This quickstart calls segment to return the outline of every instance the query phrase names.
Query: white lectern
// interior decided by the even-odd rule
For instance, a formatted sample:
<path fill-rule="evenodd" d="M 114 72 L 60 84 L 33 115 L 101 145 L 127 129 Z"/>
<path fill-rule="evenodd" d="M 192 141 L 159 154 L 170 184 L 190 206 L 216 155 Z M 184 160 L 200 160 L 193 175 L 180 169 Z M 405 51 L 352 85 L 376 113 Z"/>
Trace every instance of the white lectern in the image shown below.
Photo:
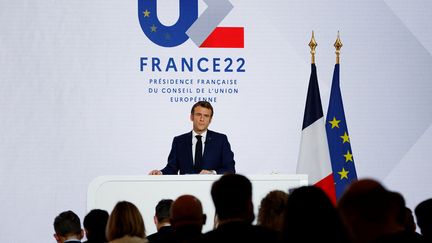
<path fill-rule="evenodd" d="M 98 208 L 106 210 L 110 213 L 117 202 L 124 200 L 134 203 L 140 210 L 144 219 L 147 235 L 157 232 L 153 220 L 155 207 L 159 200 L 164 199 L 171 199 L 175 200 L 178 196 L 185 194 L 190 194 L 195 196 L 200 199 L 203 205 L 204 213 L 207 214 L 207 221 L 203 228 L 203 232 L 210 231 L 213 227 L 214 207 L 211 198 L 210 191 L 212 183 L 220 177 L 220 175 L 175 175 L 149 176 L 104 176 L 98 177 L 91 182 L 88 189 L 87 200 L 87 207 L 88 211 Z M 255 208 L 255 214 L 257 214 L 260 201 L 266 194 L 272 190 L 280 190 L 287 191 L 292 188 L 307 185 L 308 181 L 307 175 L 284 175 L 277 174 L 273 175 L 246 175 L 251 180 L 253 188 L 253 200 Z"/>

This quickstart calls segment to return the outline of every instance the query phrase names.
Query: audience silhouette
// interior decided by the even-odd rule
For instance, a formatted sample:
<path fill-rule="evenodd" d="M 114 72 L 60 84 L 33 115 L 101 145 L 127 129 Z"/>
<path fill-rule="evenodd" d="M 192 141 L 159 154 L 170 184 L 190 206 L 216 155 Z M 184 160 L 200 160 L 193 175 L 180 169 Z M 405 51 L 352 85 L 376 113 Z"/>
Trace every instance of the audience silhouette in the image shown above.
<path fill-rule="evenodd" d="M 377 181 L 370 179 L 363 179 L 352 183 L 347 189 L 338 203 L 338 207 L 342 216 L 342 218 L 350 232 L 353 242 L 357 243 L 384 242 L 423 242 L 422 237 L 411 230 L 406 228 L 406 210 L 405 201 L 400 193 L 389 191 Z"/>
<path fill-rule="evenodd" d="M 107 223 L 109 215 L 107 211 L 99 209 L 92 209 L 84 218 L 83 223 L 86 236 L 87 240 L 83 243 L 103 243 L 107 242 L 105 234 L 105 230 Z"/>
<path fill-rule="evenodd" d="M 148 241 L 146 238 L 144 222 L 140 212 L 137 207 L 133 204 L 127 201 L 119 201 L 115 206 L 109 217 L 107 225 L 106 232 L 107 240 L 111 243 L 147 243 Z"/>
<path fill-rule="evenodd" d="M 67 241 L 69 243 L 76 243 L 80 242 L 84 235 L 84 233 L 81 227 L 80 218 L 73 212 L 69 210 L 61 213 L 55 218 L 54 223 L 54 228 L 55 232 L 54 237 L 58 243 L 63 243 Z"/>
<path fill-rule="evenodd" d="M 160 201 L 159 201 L 155 208 L 155 215 L 153 219 L 157 229 L 157 232 L 146 237 L 150 243 L 160 240 L 159 239 L 163 239 L 165 235 L 169 235 L 174 231 L 170 223 L 170 211 L 173 200 L 169 199 L 164 199 Z"/>
<path fill-rule="evenodd" d="M 258 212 L 257 224 L 277 231 L 282 233 L 284 218 L 284 213 L 288 198 L 288 194 L 285 192 L 279 190 L 275 190 L 268 193 L 261 201 L 260 206 Z"/>
<path fill-rule="evenodd" d="M 218 227 L 214 230 L 210 231 L 203 235 L 199 242 L 206 242 L 210 243 L 215 242 L 222 242 L 226 243 L 237 242 L 246 242 L 250 243 L 259 242 L 277 242 L 277 236 L 276 232 L 260 226 L 256 226 L 252 225 L 255 215 L 254 217 L 252 198 L 252 184 L 246 177 L 238 174 L 225 174 L 218 180 L 213 183 L 211 190 L 211 194 L 218 218 Z"/>
<path fill-rule="evenodd" d="M 174 231 L 171 235 L 167 235 L 159 242 L 174 243 L 184 243 L 191 242 L 197 239 L 202 236 L 202 228 L 206 221 L 206 216 L 203 212 L 202 204 L 199 199 L 191 195 L 182 195 L 174 201 L 171 207 L 171 218 L 170 220 Z"/>
<path fill-rule="evenodd" d="M 347 233 L 336 209 L 331 201 L 322 189 L 312 186 L 303 186 L 292 191 L 287 202 L 285 210 L 285 219 L 283 231 L 283 236 L 284 242 L 341 242 L 339 243 L 349 242 Z"/>
<path fill-rule="evenodd" d="M 417 225 L 419 226 L 421 234 L 424 236 L 425 241 L 430 242 L 432 242 L 432 198 L 421 202 L 415 209 L 415 213 L 417 221 Z"/>
<path fill-rule="evenodd" d="M 432 199 L 428 199 L 420 203 L 415 209 L 415 214 L 421 234 L 417 233 L 413 213 L 406 205 L 403 195 L 397 192 L 387 190 L 381 183 L 372 179 L 361 179 L 350 184 L 335 206 L 323 190 L 314 186 L 303 186 L 290 191 L 289 196 L 286 192 L 275 190 L 269 192 L 261 201 L 258 214 L 257 225 L 252 224 L 255 218 L 252 197 L 252 184 L 245 176 L 238 174 L 225 174 L 212 184 L 211 195 L 215 208 L 215 229 L 203 234 L 202 232 L 206 219 L 201 201 L 192 195 L 182 195 L 175 200 L 163 199 L 156 205 L 154 219 L 158 232 L 147 238 L 143 219 L 137 207 L 129 201 L 121 201 L 116 204 L 110 215 L 105 210 L 95 209 L 86 214 L 83 222 L 87 238 L 86 243 L 146 243 L 193 243 L 269 242 L 316 242 L 320 241 L 344 243 L 412 243 L 432 242 Z M 54 220 L 55 239 L 59 243 L 79 243 L 84 236 L 79 217 L 70 210 L 60 213 Z"/>
<path fill-rule="evenodd" d="M 409 243 L 424 242 L 423 237 L 411 229 L 407 227 L 407 215 L 405 203 L 405 200 L 401 194 L 396 192 L 388 191 L 386 196 L 387 198 L 387 202 L 386 215 L 388 219 L 387 222 L 387 227 L 383 227 L 383 229 L 387 229 L 383 232 L 384 233 L 372 242 L 376 243 Z"/>

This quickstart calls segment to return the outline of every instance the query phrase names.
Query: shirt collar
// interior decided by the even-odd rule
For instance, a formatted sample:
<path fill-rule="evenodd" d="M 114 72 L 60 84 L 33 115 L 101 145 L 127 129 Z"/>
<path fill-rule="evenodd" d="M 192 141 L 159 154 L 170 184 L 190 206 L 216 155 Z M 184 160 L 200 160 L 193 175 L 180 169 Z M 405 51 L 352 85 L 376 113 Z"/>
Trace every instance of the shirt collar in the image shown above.
<path fill-rule="evenodd" d="M 202 141 L 205 141 L 207 133 L 208 130 L 207 130 L 201 134 L 196 133 L 193 129 L 192 132 L 193 139 L 197 139 L 196 138 L 197 135 L 201 135 L 202 137 Z"/>

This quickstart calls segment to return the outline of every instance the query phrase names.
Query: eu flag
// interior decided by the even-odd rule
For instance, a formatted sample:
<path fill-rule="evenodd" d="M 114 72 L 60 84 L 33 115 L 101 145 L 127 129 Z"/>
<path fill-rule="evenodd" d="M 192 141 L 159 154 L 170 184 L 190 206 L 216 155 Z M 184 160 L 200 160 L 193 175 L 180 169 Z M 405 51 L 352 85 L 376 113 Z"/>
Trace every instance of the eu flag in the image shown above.
<path fill-rule="evenodd" d="M 339 73 L 340 64 L 335 64 L 331 89 L 330 98 L 326 121 L 326 129 L 329 149 L 331 162 L 335 184 L 336 196 L 337 200 L 341 196 L 346 186 L 347 186 L 353 181 L 357 179 L 357 177 L 351 145 L 346 121 L 340 88 Z"/>

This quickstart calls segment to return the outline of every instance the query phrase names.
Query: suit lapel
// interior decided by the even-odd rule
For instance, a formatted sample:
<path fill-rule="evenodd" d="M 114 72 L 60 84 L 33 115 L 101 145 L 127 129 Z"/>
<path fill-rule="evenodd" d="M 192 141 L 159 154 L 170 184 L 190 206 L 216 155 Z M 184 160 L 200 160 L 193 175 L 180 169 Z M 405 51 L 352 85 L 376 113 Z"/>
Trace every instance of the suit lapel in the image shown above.
<path fill-rule="evenodd" d="M 212 131 L 208 130 L 207 129 L 207 133 L 205 143 L 203 155 L 203 161 L 205 164 L 206 158 L 210 152 L 211 150 L 212 152 L 211 146 L 212 148 L 212 139 L 213 139 L 212 135 L 213 135 Z"/>
<path fill-rule="evenodd" d="M 194 163 L 193 158 L 192 152 L 193 148 L 191 147 L 193 147 L 192 138 L 192 132 L 188 133 L 186 137 L 187 141 L 185 143 L 187 146 L 185 150 L 186 152 L 187 150 L 187 156 L 188 162 L 189 160 L 192 166 L 193 166 Z"/>

